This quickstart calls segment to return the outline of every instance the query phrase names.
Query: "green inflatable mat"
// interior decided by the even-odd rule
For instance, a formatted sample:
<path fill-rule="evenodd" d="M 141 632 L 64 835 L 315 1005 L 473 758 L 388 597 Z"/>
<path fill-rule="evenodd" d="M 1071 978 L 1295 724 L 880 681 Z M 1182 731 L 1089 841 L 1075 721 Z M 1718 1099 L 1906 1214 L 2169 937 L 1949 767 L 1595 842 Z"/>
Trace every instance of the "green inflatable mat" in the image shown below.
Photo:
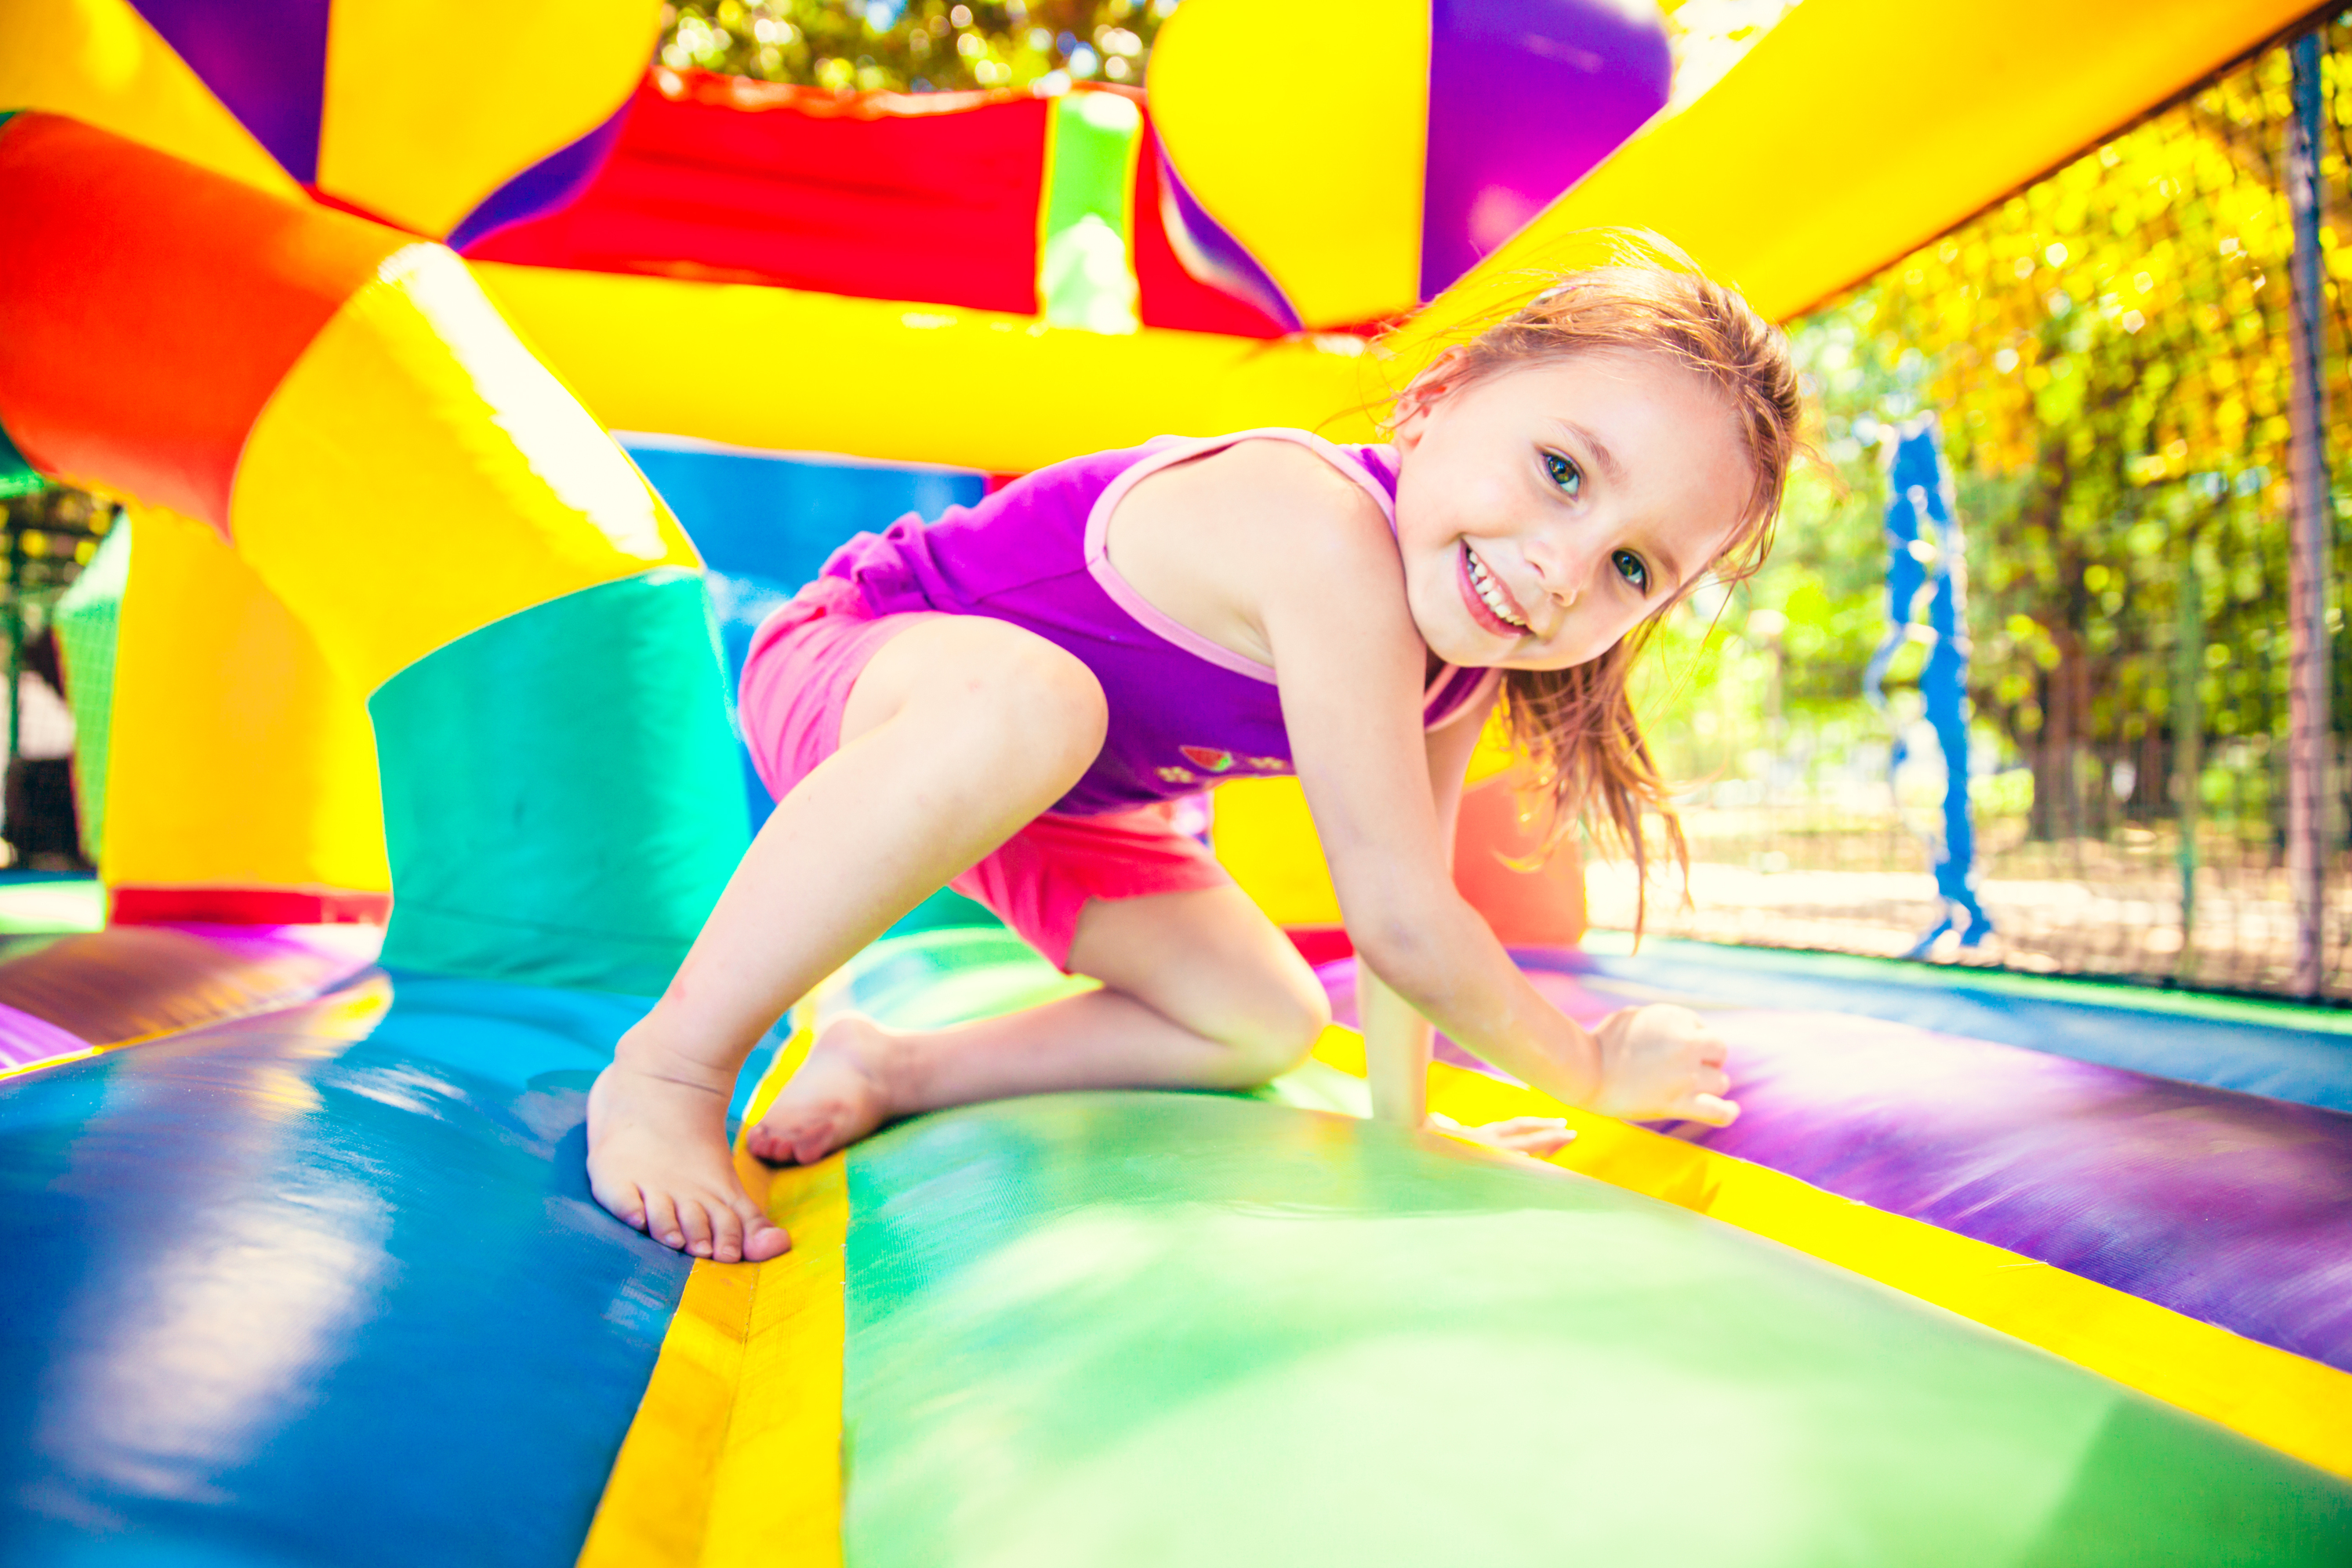
<path fill-rule="evenodd" d="M 2352 1563 L 2352 1490 L 2332 1478 L 2015 1341 L 1747 1233 L 1582 1176 L 1535 1169 L 1357 1119 L 1212 1095 L 1066 1094 L 981 1106 L 919 1119 L 863 1144 L 850 1156 L 844 1448 L 845 1560 L 856 1568 L 1185 1564 L 1464 1564 L 1510 1562 L 1859 1567 Z"/>
<path fill-rule="evenodd" d="M 1022 1099 L 918 1118 L 853 1148 L 847 1159 L 843 1549 L 851 1568 L 1478 1564 L 1516 1561 L 1724 1568 L 2075 1568 L 2075 1564 L 2352 1564 L 2352 1486 L 2021 1342 L 1743 1230 L 1591 1178 L 1368 1121 L 1361 1080 L 1314 1062 L 1255 1095 L 1093 1093 Z M 1080 989 L 1004 931 L 942 929 L 879 942 L 846 973 L 846 1003 L 895 1027 L 939 1027 Z"/>

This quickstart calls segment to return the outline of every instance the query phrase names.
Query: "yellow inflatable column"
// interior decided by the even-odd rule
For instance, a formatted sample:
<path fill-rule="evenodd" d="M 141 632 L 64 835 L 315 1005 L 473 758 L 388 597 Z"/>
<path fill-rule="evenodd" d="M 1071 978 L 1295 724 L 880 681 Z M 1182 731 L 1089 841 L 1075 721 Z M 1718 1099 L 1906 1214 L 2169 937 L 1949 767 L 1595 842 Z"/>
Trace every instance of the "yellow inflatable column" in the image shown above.
<path fill-rule="evenodd" d="M 349 689 L 366 692 L 380 755 L 386 841 L 396 892 L 383 961 L 410 968 L 645 994 L 664 986 L 749 838 L 740 775 L 698 559 L 680 528 L 618 446 L 516 337 L 455 254 L 421 243 L 385 258 L 298 356 L 255 421 L 240 458 L 227 521 L 240 556 L 316 637 L 320 654 Z"/>
<path fill-rule="evenodd" d="M 383 918 L 390 893 L 374 746 L 362 692 L 333 670 L 312 636 L 210 527 L 159 509 L 132 510 L 131 569 L 120 616 L 101 868 L 118 921 L 214 920 L 237 923 Z"/>

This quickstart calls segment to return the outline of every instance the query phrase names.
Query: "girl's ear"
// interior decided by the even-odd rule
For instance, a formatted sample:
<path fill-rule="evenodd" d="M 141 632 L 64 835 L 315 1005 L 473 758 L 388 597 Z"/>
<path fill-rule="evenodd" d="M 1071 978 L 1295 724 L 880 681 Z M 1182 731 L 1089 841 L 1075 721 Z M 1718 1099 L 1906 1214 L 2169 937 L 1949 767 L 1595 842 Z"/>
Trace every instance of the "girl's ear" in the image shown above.
<path fill-rule="evenodd" d="M 1455 389 L 1455 378 L 1465 356 L 1460 345 L 1448 348 L 1412 379 L 1397 399 L 1391 437 L 1401 447 L 1408 448 L 1418 441 L 1421 428 L 1433 406 Z"/>

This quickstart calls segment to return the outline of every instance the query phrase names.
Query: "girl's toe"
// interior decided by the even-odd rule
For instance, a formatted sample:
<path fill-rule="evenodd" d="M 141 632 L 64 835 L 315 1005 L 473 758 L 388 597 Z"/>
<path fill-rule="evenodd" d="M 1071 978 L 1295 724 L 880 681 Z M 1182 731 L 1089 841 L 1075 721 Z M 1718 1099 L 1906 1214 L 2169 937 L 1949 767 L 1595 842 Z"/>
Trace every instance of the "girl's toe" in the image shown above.
<path fill-rule="evenodd" d="M 711 1239 L 710 1256 L 715 1261 L 729 1263 L 739 1261 L 742 1254 L 743 1224 L 740 1216 L 730 1205 L 714 1199 L 708 1204 Z"/>
<path fill-rule="evenodd" d="M 763 1220 L 748 1231 L 744 1246 L 744 1258 L 746 1261 L 761 1262 L 782 1256 L 792 1249 L 792 1242 L 785 1228 Z"/>
<path fill-rule="evenodd" d="M 684 1250 L 697 1258 L 711 1257 L 713 1237 L 706 1207 L 698 1198 L 688 1195 L 679 1199 L 677 1205 L 679 1226 L 684 1237 Z"/>
<path fill-rule="evenodd" d="M 667 1194 L 650 1190 L 646 1194 L 645 1229 L 653 1239 L 674 1248 L 683 1247 L 685 1237 L 679 1226 L 676 1206 Z"/>

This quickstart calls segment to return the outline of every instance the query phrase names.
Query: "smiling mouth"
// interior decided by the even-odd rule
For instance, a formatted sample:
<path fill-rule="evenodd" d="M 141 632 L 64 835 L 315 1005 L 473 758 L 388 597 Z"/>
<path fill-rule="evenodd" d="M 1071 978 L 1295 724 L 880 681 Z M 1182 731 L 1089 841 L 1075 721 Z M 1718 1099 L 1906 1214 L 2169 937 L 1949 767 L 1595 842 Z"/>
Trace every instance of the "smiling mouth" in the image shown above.
<path fill-rule="evenodd" d="M 1493 576 L 1465 542 L 1461 548 L 1460 581 L 1465 601 L 1482 627 L 1496 635 L 1514 637 L 1527 634 L 1531 628 L 1519 606 L 1498 579 Z"/>

